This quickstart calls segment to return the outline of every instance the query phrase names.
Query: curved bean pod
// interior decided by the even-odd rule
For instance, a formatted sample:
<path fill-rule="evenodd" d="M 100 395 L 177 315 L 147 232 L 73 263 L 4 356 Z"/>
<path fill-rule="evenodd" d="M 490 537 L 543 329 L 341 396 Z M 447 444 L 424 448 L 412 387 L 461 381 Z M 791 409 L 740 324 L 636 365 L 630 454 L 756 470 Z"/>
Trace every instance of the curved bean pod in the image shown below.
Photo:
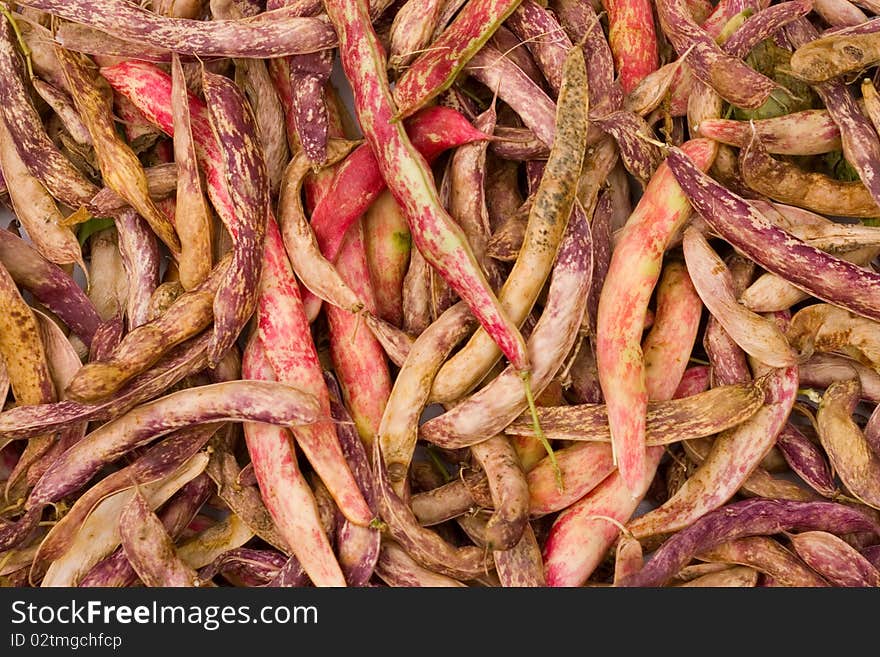
<path fill-rule="evenodd" d="M 624 579 L 620 586 L 658 586 L 664 584 L 696 555 L 729 541 L 748 536 L 769 535 L 792 530 L 822 530 L 836 533 L 869 532 L 876 534 L 880 531 L 880 526 L 858 510 L 839 504 L 827 502 L 800 502 L 758 499 L 753 499 L 730 504 L 707 514 L 663 543 L 641 571 Z"/>
<path fill-rule="evenodd" d="M 167 433 L 193 424 L 218 421 L 240 421 L 247 420 L 278 424 L 282 426 L 298 426 L 320 420 L 320 409 L 312 396 L 283 384 L 252 381 L 235 381 L 182 390 L 138 407 L 119 419 L 106 423 L 65 452 L 44 474 L 31 492 L 26 505 L 28 509 L 56 501 L 80 488 L 107 462 L 113 460 L 135 448 Z"/>

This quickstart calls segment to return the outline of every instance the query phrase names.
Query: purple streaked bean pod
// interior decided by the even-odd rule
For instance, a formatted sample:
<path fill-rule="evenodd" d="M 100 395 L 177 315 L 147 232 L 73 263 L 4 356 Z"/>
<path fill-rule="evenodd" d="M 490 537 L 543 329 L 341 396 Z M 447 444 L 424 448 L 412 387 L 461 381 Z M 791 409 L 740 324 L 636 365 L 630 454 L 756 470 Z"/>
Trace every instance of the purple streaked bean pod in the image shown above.
<path fill-rule="evenodd" d="M 124 416 L 103 425 L 63 454 L 46 472 L 31 492 L 26 505 L 27 509 L 56 501 L 81 487 L 105 464 L 146 443 L 169 432 L 192 425 L 220 421 L 246 421 L 261 422 L 283 426 L 296 426 L 313 422 L 319 419 L 320 409 L 312 396 L 284 384 L 255 381 L 235 381 L 187 389 L 166 396 L 132 410 Z"/>
<path fill-rule="evenodd" d="M 807 531 L 792 535 L 790 539 L 794 551 L 813 569 L 834 585 L 841 587 L 880 587 L 880 571 L 865 557 L 839 537 L 825 531 Z"/>
<path fill-rule="evenodd" d="M 536 137 L 532 131 L 526 128 L 522 128 L 499 125 L 494 129 L 494 138 L 490 143 L 489 148 L 492 153 L 505 160 L 526 161 L 541 159 L 546 159 L 549 155 L 549 147 Z"/>
<path fill-rule="evenodd" d="M 570 382 L 568 393 L 572 401 L 578 404 L 601 404 L 604 399 L 599 381 L 595 354 L 593 346 L 589 341 L 583 340 L 569 370 Z"/>
<path fill-rule="evenodd" d="M 503 57 L 508 60 L 524 73 L 526 77 L 541 89 L 545 89 L 544 76 L 530 50 L 525 43 L 505 25 L 501 25 L 496 30 L 486 45 L 502 53 Z"/>
<path fill-rule="evenodd" d="M 279 222 L 285 248 L 293 269 L 306 288 L 319 299 L 323 299 L 344 310 L 355 313 L 363 309 L 363 302 L 337 270 L 331 259 L 326 258 L 320 248 L 315 233 L 306 216 L 302 198 L 302 188 L 313 167 L 302 151 L 294 156 L 285 173 L 279 200 Z M 333 139 L 328 145 L 327 164 L 335 164 L 347 156 L 355 142 Z M 315 317 L 320 308 L 320 303 L 312 304 Z M 309 315 L 309 304 L 305 303 L 306 315 L 310 320 L 315 318 Z"/>
<path fill-rule="evenodd" d="M 210 364 L 216 364 L 234 342 L 256 307 L 263 262 L 263 246 L 270 209 L 270 193 L 267 167 L 257 134 L 256 120 L 242 92 L 228 79 L 205 71 L 203 75 L 203 88 L 207 101 L 212 128 L 220 147 L 226 184 L 235 214 L 235 224 L 226 225 L 233 239 L 232 261 L 214 299 L 214 339 L 209 346 L 208 359 Z"/>
<path fill-rule="evenodd" d="M 785 531 L 821 530 L 839 534 L 858 532 L 869 532 L 880 536 L 880 525 L 861 511 L 844 505 L 830 502 L 803 502 L 763 499 L 759 498 L 735 502 L 708 513 L 664 542 L 641 571 L 624 579 L 619 585 L 628 587 L 660 586 L 669 580 L 696 555 L 732 540 L 749 536 L 776 534 Z"/>
<path fill-rule="evenodd" d="M 154 397 L 173 386 L 186 377 L 205 368 L 207 344 L 211 334 L 204 334 L 198 338 L 181 345 L 162 359 L 152 368 L 134 378 L 109 399 L 96 404 L 85 404 L 69 400 L 65 400 L 52 404 L 20 406 L 0 414 L 0 437 L 20 439 L 62 429 L 77 422 L 107 420 L 119 416 L 135 406 Z"/>
<path fill-rule="evenodd" d="M 876 569 L 880 570 L 880 545 L 872 545 L 862 549 L 861 554 L 873 564 Z"/>
<path fill-rule="evenodd" d="M 211 305 L 218 287 L 228 268 L 229 260 L 227 256 L 201 285 L 183 294 L 159 317 L 129 332 L 123 339 L 107 360 L 89 363 L 80 370 L 68 386 L 67 395 L 72 399 L 83 401 L 101 401 L 118 391 L 127 381 L 146 370 L 176 345 L 196 335 L 210 324 L 212 316 Z"/>
<path fill-rule="evenodd" d="M 0 111 L 20 157 L 34 177 L 38 179 L 55 198 L 73 208 L 85 206 L 98 191 L 55 146 L 48 136 L 40 118 L 30 101 L 29 93 L 24 84 L 22 67 L 15 46 L 15 40 L 9 21 L 4 17 L 0 22 L 0 94 Z"/>
<path fill-rule="evenodd" d="M 497 283 L 501 275 L 495 262 L 485 255 L 490 233 L 489 219 L 486 201 L 485 184 L 488 141 L 481 141 L 463 145 L 457 148 L 453 155 L 449 167 L 450 199 L 449 212 L 462 228 L 478 261 L 487 273 L 490 283 Z M 494 106 L 475 118 L 473 122 L 475 128 L 487 134 L 492 134 L 495 128 L 497 117 Z"/>
<path fill-rule="evenodd" d="M 314 53 L 294 56 L 289 58 L 289 64 L 292 99 L 293 119 L 300 143 L 309 160 L 316 165 L 324 163 L 327 157 L 327 144 L 330 126 L 325 97 L 325 87 L 330 75 L 334 58 L 334 51 L 330 49 Z"/>
<path fill-rule="evenodd" d="M 678 399 L 660 402 L 649 402 L 646 423 L 646 437 L 648 445 L 661 445 L 708 436 L 735 427 L 753 416 L 764 402 L 765 393 L 757 383 L 746 382 L 727 386 L 720 386 Z M 551 439 L 572 440 L 583 442 L 610 442 L 611 436 L 607 421 L 607 411 L 604 405 L 590 403 L 579 405 L 539 408 L 537 414 L 545 434 Z M 510 435 L 528 435 L 532 431 L 530 418 L 521 415 L 504 430 Z"/>
<path fill-rule="evenodd" d="M 339 564 L 349 586 L 366 586 L 371 578 L 379 557 L 381 541 L 381 533 L 375 528 L 355 525 L 337 513 L 337 534 L 336 539 Z M 342 402 L 342 392 L 334 376 L 326 371 L 324 377 L 329 389 L 331 414 L 337 423 L 336 430 L 342 451 L 365 500 L 372 511 L 377 513 L 375 482 L 368 456 L 350 414 Z"/>
<path fill-rule="evenodd" d="M 595 335 L 596 329 L 596 321 L 600 294 L 610 265 L 612 247 L 612 221 L 614 213 L 614 205 L 613 192 L 609 189 L 603 191 L 598 198 L 591 222 L 591 230 L 593 241 L 593 268 L 592 283 L 584 319 L 591 335 Z"/>
<path fill-rule="evenodd" d="M 94 335 L 100 322 L 100 318 L 93 304 L 83 291 L 67 273 L 41 256 L 30 244 L 6 230 L 0 230 L 0 261 L 15 282 L 30 293 L 64 322 L 87 346 L 91 344 Z"/>
<path fill-rule="evenodd" d="M 794 237 L 774 224 L 742 198 L 716 182 L 694 165 L 688 157 L 677 148 L 672 148 L 666 160 L 674 176 L 693 206 L 714 230 L 738 250 L 769 271 L 779 275 L 806 292 L 869 318 L 880 319 L 880 274 L 862 269 L 813 247 Z M 820 277 L 814 272 L 823 272 Z"/>
<path fill-rule="evenodd" d="M 551 5 L 572 42 L 583 42 L 589 85 L 589 105 L 596 113 L 605 113 L 621 108 L 623 101 L 623 91 L 615 76 L 613 56 L 596 11 L 590 3 L 573 0 L 554 0 Z"/>
<path fill-rule="evenodd" d="M 203 583 L 208 582 L 219 575 L 239 585 L 250 586 L 267 586 L 276 578 L 289 560 L 286 556 L 271 550 L 247 548 L 235 548 L 224 553 L 218 557 L 210 564 L 198 570 L 198 580 Z"/>
<path fill-rule="evenodd" d="M 827 587 L 828 583 L 793 554 L 774 539 L 762 536 L 753 536 L 730 541 L 696 556 L 701 560 L 749 566 L 771 577 L 781 585 L 793 587 Z"/>
<path fill-rule="evenodd" d="M 814 155 L 841 149 L 840 131 L 837 125 L 825 109 L 820 110 L 805 110 L 767 119 L 748 121 L 739 121 L 728 119 L 707 119 L 700 124 L 699 131 L 701 135 L 733 146 L 746 147 L 755 135 L 769 153 L 789 155 Z"/>
<path fill-rule="evenodd" d="M 838 355 L 826 353 L 816 353 L 800 365 L 799 371 L 801 386 L 823 389 L 828 387 L 838 380 L 859 377 L 862 398 L 875 404 L 880 403 L 880 375 L 873 369 L 853 359 Z"/>
<path fill-rule="evenodd" d="M 552 146 L 556 131 L 556 109 L 555 104 L 542 89 L 526 76 L 523 71 L 496 49 L 487 45 L 475 54 L 465 67 L 465 71 L 498 95 L 498 97 L 512 107 L 520 117 L 525 125 L 532 130 L 536 137 L 548 146 Z"/>
<path fill-rule="evenodd" d="M 546 586 L 541 550 L 531 526 L 526 524 L 520 541 L 513 547 L 507 550 L 493 552 L 497 572 L 501 586 L 510 588 L 517 587 L 541 587 Z"/>
<path fill-rule="evenodd" d="M 272 193 L 277 194 L 283 172 L 289 158 L 289 152 L 284 109 L 267 66 L 268 62 L 248 58 L 235 60 L 235 81 L 244 91 L 254 112 L 266 163 Z M 226 1 L 212 3 L 212 14 L 215 20 L 236 19 L 258 15 L 263 9 L 258 4 Z M 313 53 L 299 56 L 308 58 L 321 53 Z"/>
<path fill-rule="evenodd" d="M 745 58 L 755 46 L 775 34 L 790 22 L 809 13 L 813 7 L 817 4 L 816 0 L 793 0 L 773 5 L 761 10 L 746 20 L 722 45 L 723 50 L 734 57 Z"/>
<path fill-rule="evenodd" d="M 159 249 L 155 236 L 146 222 L 131 208 L 126 208 L 119 213 L 115 221 L 119 238 L 119 248 L 129 281 L 126 318 L 129 331 L 146 323 L 149 319 L 149 309 L 151 298 L 158 284 L 160 259 Z"/>
<path fill-rule="evenodd" d="M 696 77 L 712 88 L 723 98 L 736 107 L 753 109 L 760 107 L 777 87 L 775 82 L 752 69 L 739 59 L 724 52 L 710 35 L 692 20 L 684 0 L 661 0 L 657 5 L 658 14 L 665 33 L 680 56 L 687 54 L 687 61 Z"/>
<path fill-rule="evenodd" d="M 434 376 L 453 348 L 473 327 L 473 319 L 466 305 L 460 303 L 449 309 L 426 329 L 413 344 L 396 379 L 381 420 L 377 437 L 387 469 L 387 478 L 398 495 L 405 495 L 407 475 L 416 446 L 420 416 L 427 402 Z"/>
<path fill-rule="evenodd" d="M 618 145 L 622 162 L 628 171 L 645 185 L 652 175 L 663 158 L 659 148 L 645 139 L 655 139 L 652 128 L 637 114 L 626 110 L 619 110 L 598 118 L 594 117 L 590 120 L 599 126 L 606 132 L 614 137 Z"/>
<path fill-rule="evenodd" d="M 308 585 L 310 580 L 298 560 L 295 556 L 291 556 L 273 579 L 266 585 L 270 587 L 300 587 Z"/>
<path fill-rule="evenodd" d="M 33 563 L 47 565 L 66 552 L 78 530 L 95 507 L 102 499 L 131 487 L 144 485 L 167 477 L 203 447 L 221 425 L 213 424 L 179 431 L 149 449 L 133 463 L 104 478 L 84 493 L 59 522 L 55 524 L 43 540 Z"/>
<path fill-rule="evenodd" d="M 21 5 L 44 11 L 58 17 L 111 33 L 117 38 L 203 58 L 214 57 L 270 58 L 317 51 L 334 45 L 336 41 L 335 32 L 324 17 L 302 17 L 300 7 L 283 8 L 240 20 L 203 21 L 170 18 L 159 16 L 140 6 L 123 0 L 101 0 L 97 2 L 81 0 L 25 0 Z M 61 46 L 72 46 L 62 41 Z"/>
<path fill-rule="evenodd" d="M 87 128 L 80 118 L 72 101 L 65 91 L 61 90 L 36 77 L 30 80 L 35 90 L 57 115 L 72 138 L 78 143 L 84 145 L 92 145 L 92 140 Z"/>
<path fill-rule="evenodd" d="M 704 334 L 703 344 L 712 368 L 712 386 L 729 385 L 751 381 L 751 373 L 745 353 L 727 333 L 715 317 L 710 314 Z M 726 263 L 733 281 L 734 292 L 739 295 L 745 290 L 754 273 L 754 263 L 747 259 L 735 255 L 730 257 Z"/>
<path fill-rule="evenodd" d="M 65 22 L 61 24 L 55 34 L 55 40 L 63 44 L 66 49 L 98 57 L 133 59 L 158 63 L 166 63 L 170 61 L 172 52 L 163 48 L 143 42 L 134 42 L 121 39 L 108 33 L 83 24 Z"/>
<path fill-rule="evenodd" d="M 156 509 L 168 500 L 187 483 L 200 475 L 209 459 L 206 453 L 198 452 L 168 476 L 150 483 L 118 492 L 99 501 L 74 536 L 69 548 L 59 557 L 49 563 L 44 576 L 40 569 L 32 568 L 31 577 L 35 581 L 42 576 L 41 587 L 74 586 L 96 564 L 115 551 L 121 541 L 118 526 L 120 516 L 128 502 L 137 494 L 142 495 L 151 509 Z"/>
<path fill-rule="evenodd" d="M 376 569 L 376 575 L 390 587 L 427 587 L 431 588 L 448 587 L 462 587 L 467 586 L 460 581 L 425 568 L 420 565 L 402 548 L 392 541 L 383 541 Z"/>
<path fill-rule="evenodd" d="M 711 314 L 731 338 L 747 353 L 770 366 L 780 368 L 794 365 L 797 359 L 785 336 L 772 320 L 753 313 L 737 302 L 735 285 L 733 277 L 721 258 L 712 249 L 707 240 L 697 229 L 691 227 L 686 230 L 683 242 L 683 249 L 688 271 L 698 293 Z"/>
<path fill-rule="evenodd" d="M 777 437 L 776 445 L 792 470 L 814 490 L 825 497 L 832 498 L 839 492 L 830 466 L 824 454 L 815 444 L 803 435 L 794 424 L 788 422 Z"/>
<path fill-rule="evenodd" d="M 562 72 L 568 50 L 573 46 L 568 35 L 551 12 L 532 0 L 524 0 L 507 19 L 506 25 L 528 48 L 542 72 L 554 95 L 558 95 L 562 81 Z"/>
<path fill-rule="evenodd" d="M 0 525 L 0 550 L 5 551 L 22 544 L 30 538 L 38 527 L 42 516 L 42 508 L 35 508 L 27 511 L 17 520 Z"/>

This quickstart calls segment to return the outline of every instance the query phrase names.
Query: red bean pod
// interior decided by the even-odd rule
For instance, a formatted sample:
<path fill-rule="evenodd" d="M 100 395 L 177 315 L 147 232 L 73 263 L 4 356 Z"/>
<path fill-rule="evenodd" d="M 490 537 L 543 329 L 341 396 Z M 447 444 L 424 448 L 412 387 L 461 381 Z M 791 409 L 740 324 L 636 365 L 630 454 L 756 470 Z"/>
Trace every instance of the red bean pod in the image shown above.
<path fill-rule="evenodd" d="M 364 3 L 358 2 L 350 6 L 330 1 L 325 6 L 340 38 L 340 52 L 346 75 L 352 83 L 356 113 L 385 180 L 407 217 L 415 244 L 426 258 L 445 278 L 470 308 L 518 371 L 527 372 L 531 369 L 524 342 L 519 331 L 502 310 L 462 233 L 442 207 L 425 161 L 416 151 L 400 124 L 393 122 L 393 103 L 384 67 L 384 58 Z"/>

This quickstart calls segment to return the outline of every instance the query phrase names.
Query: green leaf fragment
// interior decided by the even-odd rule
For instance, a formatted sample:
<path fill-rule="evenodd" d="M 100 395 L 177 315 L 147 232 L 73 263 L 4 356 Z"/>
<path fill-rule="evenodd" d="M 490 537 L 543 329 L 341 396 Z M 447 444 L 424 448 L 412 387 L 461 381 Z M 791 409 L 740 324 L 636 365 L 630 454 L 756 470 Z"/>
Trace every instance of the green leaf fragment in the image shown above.
<path fill-rule="evenodd" d="M 79 225 L 77 233 L 77 238 L 81 248 L 91 235 L 114 226 L 115 224 L 113 218 L 99 217 L 95 217 Z"/>

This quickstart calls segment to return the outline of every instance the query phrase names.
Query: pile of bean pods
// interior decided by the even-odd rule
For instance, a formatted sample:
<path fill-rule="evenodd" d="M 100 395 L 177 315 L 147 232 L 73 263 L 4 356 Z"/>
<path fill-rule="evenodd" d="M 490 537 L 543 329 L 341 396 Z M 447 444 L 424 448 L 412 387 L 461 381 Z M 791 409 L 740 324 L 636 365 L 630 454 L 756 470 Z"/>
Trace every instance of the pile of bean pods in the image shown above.
<path fill-rule="evenodd" d="M 0 3 L 0 192 L 15 217 L 0 234 L 0 583 L 10 586 L 880 586 L 880 94 L 880 4 L 875 0 L 340 0 L 25 0 Z"/>

